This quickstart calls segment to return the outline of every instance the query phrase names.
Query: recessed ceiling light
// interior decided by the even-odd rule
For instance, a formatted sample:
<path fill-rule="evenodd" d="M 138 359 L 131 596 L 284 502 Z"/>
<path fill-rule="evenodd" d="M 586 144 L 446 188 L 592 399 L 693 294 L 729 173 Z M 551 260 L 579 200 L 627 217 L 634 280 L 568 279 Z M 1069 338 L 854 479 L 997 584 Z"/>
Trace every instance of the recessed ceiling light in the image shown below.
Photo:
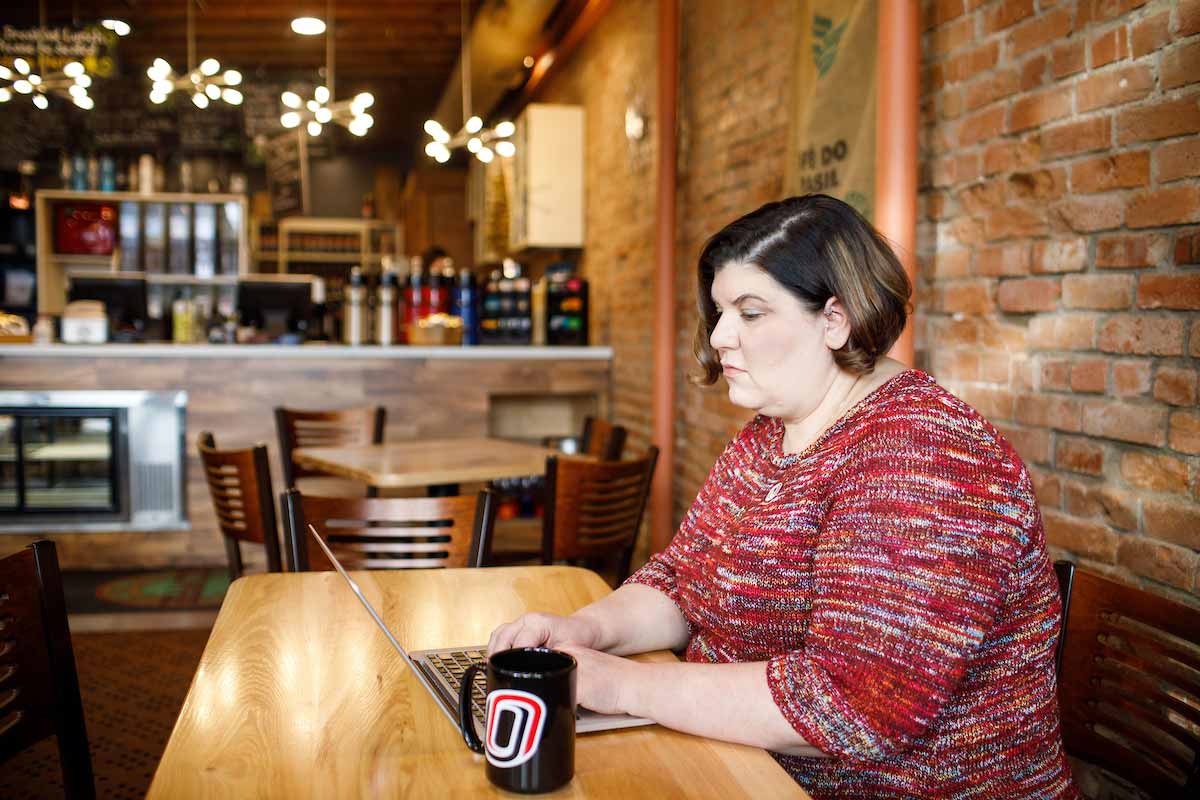
<path fill-rule="evenodd" d="M 323 20 L 315 17 L 299 17 L 292 20 L 291 27 L 295 33 L 309 36 L 322 34 L 326 29 L 326 26 Z"/>

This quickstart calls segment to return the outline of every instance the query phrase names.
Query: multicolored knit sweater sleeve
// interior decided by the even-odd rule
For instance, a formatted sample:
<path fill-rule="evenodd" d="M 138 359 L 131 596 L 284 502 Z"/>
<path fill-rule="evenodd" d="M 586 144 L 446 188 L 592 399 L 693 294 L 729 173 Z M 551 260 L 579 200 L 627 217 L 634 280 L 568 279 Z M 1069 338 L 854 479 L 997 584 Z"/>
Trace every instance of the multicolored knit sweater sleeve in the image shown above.
<path fill-rule="evenodd" d="M 803 454 L 783 454 L 780 421 L 759 416 L 748 424 L 722 454 L 670 546 L 629 579 L 663 591 L 675 601 L 690 625 L 688 661 L 765 661 L 768 686 L 781 712 L 803 738 L 832 757 L 824 759 L 776 757 L 816 797 L 1076 797 L 1060 740 L 1053 659 L 1059 616 L 1057 586 L 1045 549 L 1039 513 L 1025 466 L 993 427 L 923 373 L 910 371 L 891 379 L 840 420 Z"/>

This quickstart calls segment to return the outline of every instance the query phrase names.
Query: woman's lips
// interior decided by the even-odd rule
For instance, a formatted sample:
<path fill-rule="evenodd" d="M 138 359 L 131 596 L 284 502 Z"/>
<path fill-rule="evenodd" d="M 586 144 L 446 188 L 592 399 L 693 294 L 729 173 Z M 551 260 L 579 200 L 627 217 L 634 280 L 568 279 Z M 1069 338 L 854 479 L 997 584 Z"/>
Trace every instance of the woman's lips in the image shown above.
<path fill-rule="evenodd" d="M 723 372 L 726 376 L 740 374 L 745 371 L 741 369 L 730 365 L 722 365 Z"/>

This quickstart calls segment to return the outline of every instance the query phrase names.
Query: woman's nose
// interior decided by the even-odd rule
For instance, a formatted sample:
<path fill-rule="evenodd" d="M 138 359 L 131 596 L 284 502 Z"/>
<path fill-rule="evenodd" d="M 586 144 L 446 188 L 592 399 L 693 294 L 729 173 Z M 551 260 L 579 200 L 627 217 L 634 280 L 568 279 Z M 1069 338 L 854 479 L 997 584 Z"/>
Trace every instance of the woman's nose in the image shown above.
<path fill-rule="evenodd" d="M 728 314 L 723 313 L 718 319 L 716 324 L 710 336 L 710 346 L 716 350 L 730 349 L 736 346 L 736 334 L 731 320 Z"/>

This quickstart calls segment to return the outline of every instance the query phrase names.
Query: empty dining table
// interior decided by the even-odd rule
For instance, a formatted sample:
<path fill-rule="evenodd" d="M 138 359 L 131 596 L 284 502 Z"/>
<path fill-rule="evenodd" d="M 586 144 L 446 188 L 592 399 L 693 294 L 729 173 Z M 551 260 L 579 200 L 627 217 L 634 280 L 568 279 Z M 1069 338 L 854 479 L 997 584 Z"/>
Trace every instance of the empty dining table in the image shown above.
<path fill-rule="evenodd" d="M 483 759 L 465 747 L 461 734 L 378 628 L 339 574 L 327 572 L 254 575 L 234 582 L 226 596 L 192 684 L 151 786 L 149 798 L 315 797 L 328 798 L 459 797 L 510 797 L 487 781 Z M 505 568 L 351 572 L 400 643 L 410 650 L 481 644 L 495 626 L 530 610 L 566 614 L 612 591 L 596 574 L 576 567 L 542 566 Z M 765 750 L 687 735 L 655 725 L 580 735 L 577 740 L 575 778 L 550 796 L 579 798 L 602 797 L 808 797 Z M 669 660 L 675 656 L 661 651 L 638 658 Z"/>

